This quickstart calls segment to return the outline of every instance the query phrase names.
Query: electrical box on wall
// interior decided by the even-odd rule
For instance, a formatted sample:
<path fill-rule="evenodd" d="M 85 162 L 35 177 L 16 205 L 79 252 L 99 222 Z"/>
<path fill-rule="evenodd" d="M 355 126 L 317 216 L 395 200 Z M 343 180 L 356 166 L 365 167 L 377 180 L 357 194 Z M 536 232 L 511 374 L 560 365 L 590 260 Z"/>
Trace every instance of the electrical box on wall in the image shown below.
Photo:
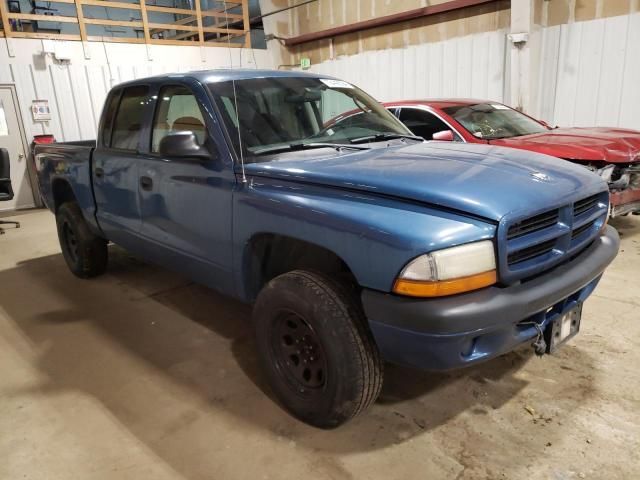
<path fill-rule="evenodd" d="M 56 61 L 63 64 L 67 64 L 71 62 L 72 53 L 70 47 L 64 42 L 53 40 L 42 40 L 42 54 L 45 56 L 49 55 Z"/>
<path fill-rule="evenodd" d="M 55 41 L 53 40 L 48 40 L 44 39 L 43 41 L 42 39 L 42 53 L 45 54 L 54 54 L 55 52 Z"/>

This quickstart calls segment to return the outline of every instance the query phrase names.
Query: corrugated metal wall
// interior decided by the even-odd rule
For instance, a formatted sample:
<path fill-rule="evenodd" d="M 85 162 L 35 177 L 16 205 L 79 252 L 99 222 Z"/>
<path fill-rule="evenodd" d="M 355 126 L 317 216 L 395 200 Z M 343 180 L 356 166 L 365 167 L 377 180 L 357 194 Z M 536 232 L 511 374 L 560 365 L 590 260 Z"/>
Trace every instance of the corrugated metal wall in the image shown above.
<path fill-rule="evenodd" d="M 56 62 L 48 55 L 43 55 L 43 42 L 39 40 L 13 39 L 11 47 L 15 55 L 10 57 L 5 38 L 0 40 L 0 84 L 15 84 L 28 143 L 37 134 L 52 133 L 58 141 L 94 139 L 104 99 L 111 86 L 132 79 L 164 73 L 227 67 L 273 68 L 271 57 L 265 50 L 247 50 L 204 47 L 176 46 L 151 46 L 151 60 L 145 45 L 89 43 L 90 58 L 86 59 L 81 42 L 56 42 L 48 44 L 72 59 L 69 65 L 63 65 Z M 34 122 L 30 109 L 32 101 L 37 99 L 48 99 L 52 114 L 51 122 Z M 17 183 L 29 189 L 26 162 L 12 161 L 12 178 L 19 179 Z M 16 203 L 9 202 L 0 209 L 34 207 L 33 196 L 24 192 L 16 198 Z"/>
<path fill-rule="evenodd" d="M 61 42 L 71 55 L 71 65 L 59 65 L 42 55 L 42 42 L 37 40 L 13 40 L 15 56 L 8 56 L 5 40 L 0 40 L 0 83 L 13 83 L 16 87 L 28 138 L 41 133 L 53 133 L 58 140 L 94 139 L 104 97 L 111 86 L 122 81 L 170 71 L 181 71 L 230 66 L 229 50 L 212 48 L 155 46 L 149 61 L 145 45 L 91 44 L 91 59 L 86 59 L 80 42 Z M 542 28 L 534 34 L 539 45 L 535 101 L 529 113 L 550 123 L 565 126 L 615 126 L 640 129 L 640 13 Z M 360 86 L 381 101 L 433 97 L 464 97 L 485 98 L 500 101 L 508 99 L 509 74 L 506 29 L 398 48 L 364 52 L 327 61 L 313 66 L 312 71 L 342 78 Z M 231 50 L 233 66 L 273 68 L 272 56 L 265 50 L 250 51 Z M 33 99 L 49 99 L 54 118 L 47 124 L 33 122 L 29 108 Z"/>
<path fill-rule="evenodd" d="M 528 113 L 559 126 L 607 126 L 640 129 L 640 13 L 541 28 L 531 40 L 540 44 L 537 72 L 533 82 L 536 87 L 535 101 Z M 403 48 L 371 51 L 324 62 L 313 66 L 312 71 L 339 77 L 356 84 L 382 101 L 422 98 L 455 97 L 481 98 L 508 102 L 509 67 L 505 49 L 509 47 L 506 29 L 484 33 Z"/>
<path fill-rule="evenodd" d="M 541 32 L 541 55 L 537 101 L 533 114 L 558 125 L 565 126 L 610 126 L 640 129 L 640 13 L 544 28 Z"/>
<path fill-rule="evenodd" d="M 439 42 L 425 43 L 400 49 L 391 49 L 365 52 L 347 57 L 343 57 L 313 66 L 312 71 L 335 76 L 351 82 L 368 92 L 381 101 L 426 98 L 449 97 L 483 98 L 501 101 L 504 97 L 507 73 L 505 63 L 506 31 L 499 30 L 492 32 L 475 34 Z"/>
<path fill-rule="evenodd" d="M 89 43 L 92 58 L 86 59 L 80 42 L 60 42 L 71 59 L 70 65 L 60 65 L 42 54 L 42 41 L 21 39 L 13 41 L 14 58 L 9 56 L 5 45 L 0 44 L 0 83 L 15 84 L 28 139 L 37 134 L 52 133 L 60 141 L 80 140 L 95 138 L 98 121 L 104 99 L 111 86 L 132 79 L 164 73 L 227 67 L 232 63 L 234 68 L 245 67 L 273 68 L 271 58 L 264 50 L 253 50 L 214 48 L 204 47 L 202 60 L 200 47 L 176 46 L 152 46 L 152 57 L 149 61 L 145 45 Z M 36 99 L 48 99 L 52 112 L 52 119 L 49 123 L 34 122 L 30 110 L 31 102 Z"/>

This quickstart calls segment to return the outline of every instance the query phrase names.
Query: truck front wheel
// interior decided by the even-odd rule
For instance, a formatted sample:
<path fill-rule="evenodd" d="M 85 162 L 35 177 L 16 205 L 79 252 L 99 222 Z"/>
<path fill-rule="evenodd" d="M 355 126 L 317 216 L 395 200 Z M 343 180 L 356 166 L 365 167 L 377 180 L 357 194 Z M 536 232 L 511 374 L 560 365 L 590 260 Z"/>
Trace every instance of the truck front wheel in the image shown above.
<path fill-rule="evenodd" d="M 107 240 L 93 234 L 86 222 L 78 205 L 73 202 L 66 202 L 59 207 L 56 216 L 56 221 L 59 240 L 64 259 L 72 273 L 81 278 L 88 278 L 97 276 L 105 272 L 108 260 Z"/>
<path fill-rule="evenodd" d="M 253 313 L 259 353 L 274 393 L 287 410 L 302 421 L 320 428 L 334 428 L 355 416 L 375 401 L 381 391 L 383 376 L 383 364 L 358 300 L 347 286 L 321 273 L 297 270 L 279 276 L 270 281 L 259 294 Z"/>

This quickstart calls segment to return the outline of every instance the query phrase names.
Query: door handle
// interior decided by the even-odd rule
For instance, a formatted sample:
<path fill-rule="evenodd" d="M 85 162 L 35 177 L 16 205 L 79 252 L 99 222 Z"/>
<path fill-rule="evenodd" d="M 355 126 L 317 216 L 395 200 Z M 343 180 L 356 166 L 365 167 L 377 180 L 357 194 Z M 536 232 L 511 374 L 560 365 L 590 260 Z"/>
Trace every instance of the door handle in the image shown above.
<path fill-rule="evenodd" d="M 141 178 L 140 176 L 140 184 L 143 190 L 151 190 L 153 186 L 153 182 L 151 178 L 146 176 L 142 176 Z"/>
<path fill-rule="evenodd" d="M 101 178 L 104 176 L 104 171 L 102 168 L 98 167 L 96 169 L 95 167 L 94 173 L 96 177 Z"/>

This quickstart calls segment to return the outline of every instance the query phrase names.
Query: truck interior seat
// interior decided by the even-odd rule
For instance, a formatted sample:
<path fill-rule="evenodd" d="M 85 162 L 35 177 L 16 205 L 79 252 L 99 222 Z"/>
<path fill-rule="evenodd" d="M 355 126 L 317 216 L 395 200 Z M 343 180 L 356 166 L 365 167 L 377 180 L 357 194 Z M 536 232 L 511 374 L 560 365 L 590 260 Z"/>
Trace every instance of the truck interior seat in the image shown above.
<path fill-rule="evenodd" d="M 138 123 L 130 125 L 126 130 L 114 130 L 113 136 L 111 144 L 113 147 L 128 150 L 137 150 L 140 137 L 141 125 Z"/>
<path fill-rule="evenodd" d="M 286 137 L 284 137 L 277 125 L 277 121 L 270 115 L 263 114 L 253 108 L 239 108 L 238 112 L 240 125 L 243 136 L 247 138 L 249 145 L 267 145 L 280 143 L 286 141 Z"/>

